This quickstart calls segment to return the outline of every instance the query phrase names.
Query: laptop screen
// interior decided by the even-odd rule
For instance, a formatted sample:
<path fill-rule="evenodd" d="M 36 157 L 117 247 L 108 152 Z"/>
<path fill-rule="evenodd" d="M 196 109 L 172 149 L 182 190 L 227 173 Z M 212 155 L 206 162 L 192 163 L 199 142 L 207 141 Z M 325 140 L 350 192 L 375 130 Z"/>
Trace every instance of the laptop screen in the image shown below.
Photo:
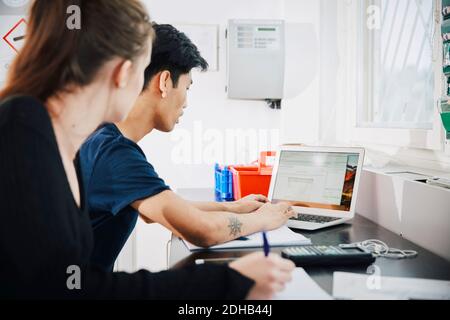
<path fill-rule="evenodd" d="M 308 151 L 281 151 L 277 174 L 272 196 L 273 202 L 288 201 L 293 206 L 335 210 L 344 211 L 350 211 L 359 157 L 359 153 L 314 152 Z"/>

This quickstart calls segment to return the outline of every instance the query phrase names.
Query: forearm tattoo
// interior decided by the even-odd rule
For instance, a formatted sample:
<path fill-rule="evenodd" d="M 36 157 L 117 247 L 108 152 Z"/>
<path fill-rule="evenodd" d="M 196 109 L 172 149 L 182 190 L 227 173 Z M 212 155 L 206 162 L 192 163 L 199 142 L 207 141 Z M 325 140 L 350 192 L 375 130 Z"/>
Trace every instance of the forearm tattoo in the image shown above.
<path fill-rule="evenodd" d="M 230 230 L 230 235 L 236 237 L 240 235 L 241 231 L 242 224 L 237 217 L 230 217 L 229 220 L 229 224 L 228 226 Z"/>

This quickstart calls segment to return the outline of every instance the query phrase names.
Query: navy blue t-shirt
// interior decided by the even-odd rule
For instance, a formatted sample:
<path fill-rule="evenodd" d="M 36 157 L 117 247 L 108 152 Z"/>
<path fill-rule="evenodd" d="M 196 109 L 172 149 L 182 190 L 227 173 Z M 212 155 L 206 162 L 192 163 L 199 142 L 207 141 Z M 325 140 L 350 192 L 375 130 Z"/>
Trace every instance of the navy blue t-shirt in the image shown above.
<path fill-rule="evenodd" d="M 130 205 L 136 201 L 153 196 L 170 189 L 157 174 L 152 166 L 147 160 L 141 148 L 134 142 L 124 137 L 114 124 L 106 124 L 89 137 L 80 149 L 80 163 L 87 195 L 87 203 L 94 232 L 94 248 L 92 256 L 92 263 L 110 272 L 118 255 L 129 237 L 137 222 L 138 214 Z"/>

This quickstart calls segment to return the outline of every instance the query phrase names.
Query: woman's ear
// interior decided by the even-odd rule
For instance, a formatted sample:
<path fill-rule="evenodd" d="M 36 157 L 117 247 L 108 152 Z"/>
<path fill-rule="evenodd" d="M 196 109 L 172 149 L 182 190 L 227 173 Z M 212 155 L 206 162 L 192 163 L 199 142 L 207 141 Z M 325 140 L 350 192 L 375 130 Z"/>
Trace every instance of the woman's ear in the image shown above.
<path fill-rule="evenodd" d="M 121 89 L 126 88 L 131 77 L 132 69 L 132 62 L 129 60 L 124 60 L 117 66 L 114 78 L 114 83 L 116 87 Z"/>
<path fill-rule="evenodd" d="M 171 75 L 169 71 L 165 70 L 166 71 L 162 71 L 159 77 L 159 89 L 161 92 L 162 99 L 167 97 L 170 86 L 171 80 Z"/>

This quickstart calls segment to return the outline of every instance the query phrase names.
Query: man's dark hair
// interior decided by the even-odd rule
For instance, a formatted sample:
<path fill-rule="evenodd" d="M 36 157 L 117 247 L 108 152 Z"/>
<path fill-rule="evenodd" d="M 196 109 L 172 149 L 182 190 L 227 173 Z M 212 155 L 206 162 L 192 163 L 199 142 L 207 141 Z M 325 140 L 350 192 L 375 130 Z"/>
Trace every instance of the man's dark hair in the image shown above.
<path fill-rule="evenodd" d="M 145 71 L 144 91 L 146 89 L 153 76 L 162 71 L 166 70 L 171 73 L 171 77 L 174 87 L 176 87 L 180 76 L 188 73 L 195 68 L 199 68 L 203 71 L 207 70 L 208 64 L 201 55 L 197 48 L 185 34 L 179 31 L 171 25 L 167 24 L 159 24 L 153 23 L 153 27 L 156 35 L 152 51 L 151 62 Z"/>

